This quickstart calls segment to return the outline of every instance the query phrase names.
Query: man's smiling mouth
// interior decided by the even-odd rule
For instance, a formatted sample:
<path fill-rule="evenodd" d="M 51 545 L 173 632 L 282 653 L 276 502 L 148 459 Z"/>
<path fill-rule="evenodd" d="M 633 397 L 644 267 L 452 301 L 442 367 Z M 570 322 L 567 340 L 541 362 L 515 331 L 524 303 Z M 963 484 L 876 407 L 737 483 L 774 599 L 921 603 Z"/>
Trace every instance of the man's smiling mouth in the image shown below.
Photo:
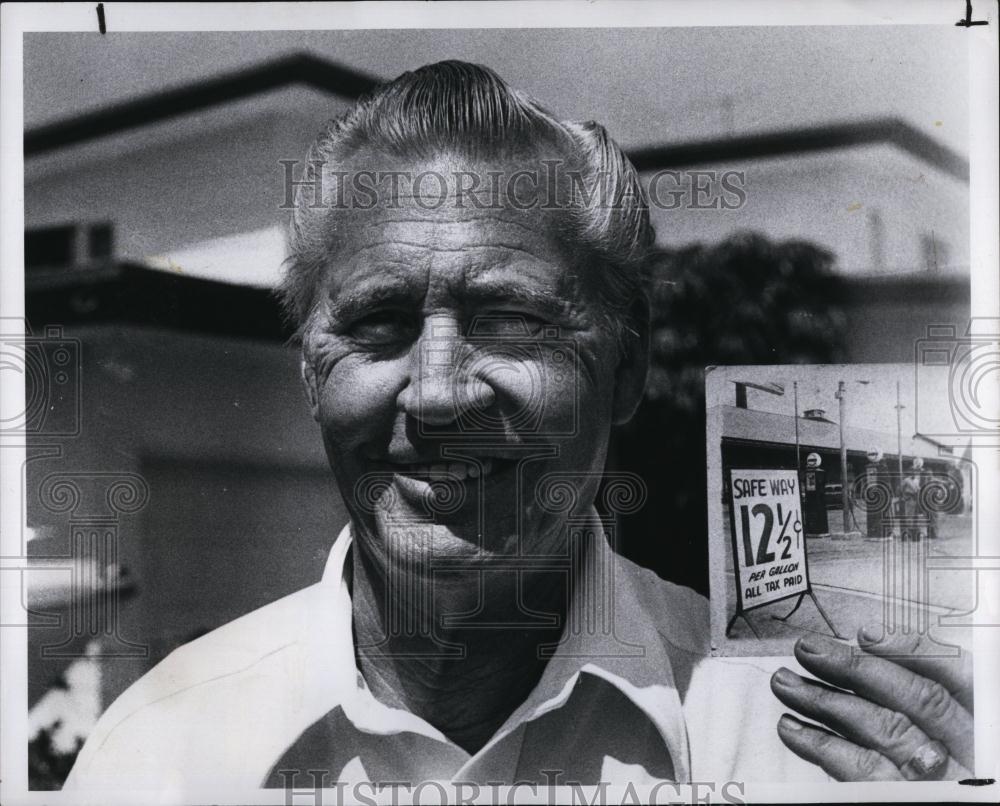
<path fill-rule="evenodd" d="M 497 457 L 482 457 L 474 460 L 454 459 L 419 462 L 388 462 L 388 469 L 392 472 L 405 477 L 426 481 L 465 481 L 491 477 L 515 465 L 514 460 Z"/>

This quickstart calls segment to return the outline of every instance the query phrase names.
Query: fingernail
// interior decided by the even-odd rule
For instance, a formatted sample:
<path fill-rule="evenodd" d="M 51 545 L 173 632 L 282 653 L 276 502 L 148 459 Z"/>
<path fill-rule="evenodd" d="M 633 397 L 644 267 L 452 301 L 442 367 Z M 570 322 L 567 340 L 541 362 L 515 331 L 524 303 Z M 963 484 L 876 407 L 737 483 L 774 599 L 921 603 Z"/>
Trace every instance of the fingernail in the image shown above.
<path fill-rule="evenodd" d="M 780 685 L 788 687 L 794 687 L 799 686 L 801 682 L 801 678 L 790 670 L 786 668 L 782 667 L 773 675 L 773 679 Z"/>
<path fill-rule="evenodd" d="M 830 648 L 830 642 L 818 635 L 807 635 L 798 640 L 798 646 L 804 651 L 811 654 L 822 655 L 827 653 Z"/>
<path fill-rule="evenodd" d="M 798 721 L 787 715 L 782 715 L 779 721 L 779 728 L 795 731 L 801 730 L 802 726 Z"/>
<path fill-rule="evenodd" d="M 884 637 L 879 628 L 872 626 L 864 626 L 859 632 L 859 642 L 870 645 L 878 643 L 882 641 Z"/>

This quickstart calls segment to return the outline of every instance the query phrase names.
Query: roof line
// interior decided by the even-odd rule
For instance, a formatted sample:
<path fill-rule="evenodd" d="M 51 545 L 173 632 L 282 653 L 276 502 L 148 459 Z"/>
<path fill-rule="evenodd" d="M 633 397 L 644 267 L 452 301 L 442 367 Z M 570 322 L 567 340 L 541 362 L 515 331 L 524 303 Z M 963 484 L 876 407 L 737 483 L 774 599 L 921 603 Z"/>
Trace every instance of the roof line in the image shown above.
<path fill-rule="evenodd" d="M 24 137 L 24 155 L 30 157 L 90 140 L 97 139 L 292 84 L 301 84 L 352 99 L 374 89 L 383 80 L 304 51 L 242 69 L 136 98 L 95 111 L 45 124 L 28 130 Z M 880 143 L 889 143 L 967 183 L 969 179 L 969 160 L 896 116 L 872 120 L 838 123 L 676 143 L 628 150 L 630 159 L 639 171 L 670 169 L 753 158 L 806 153 Z"/>
<path fill-rule="evenodd" d="M 969 162 L 965 157 L 898 117 L 887 117 L 870 120 L 828 124 L 680 143 L 664 146 L 654 146 L 631 150 L 629 156 L 636 168 L 641 171 L 675 168 L 745 159 L 832 150 L 879 143 L 890 144 L 966 183 L 969 183 Z"/>
<path fill-rule="evenodd" d="M 357 98 L 380 84 L 381 79 L 305 52 L 300 52 L 262 63 L 258 65 L 143 96 L 95 111 L 45 124 L 28 130 L 24 137 L 24 155 L 28 157 L 162 121 L 198 110 L 254 95 L 290 84 L 303 84 L 324 91 L 350 98 Z"/>

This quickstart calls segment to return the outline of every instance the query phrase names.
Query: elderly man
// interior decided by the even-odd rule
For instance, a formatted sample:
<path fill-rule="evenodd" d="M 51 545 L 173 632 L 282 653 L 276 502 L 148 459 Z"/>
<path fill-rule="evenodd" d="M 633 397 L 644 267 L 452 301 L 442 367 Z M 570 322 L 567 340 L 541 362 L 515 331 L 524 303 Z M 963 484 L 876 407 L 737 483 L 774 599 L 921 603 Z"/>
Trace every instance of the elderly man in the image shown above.
<path fill-rule="evenodd" d="M 561 122 L 485 68 L 449 61 L 404 74 L 331 124 L 313 146 L 292 221 L 285 299 L 301 327 L 303 383 L 350 519 L 331 550 L 321 582 L 230 623 L 174 652 L 111 706 L 83 750 L 67 785 L 76 788 L 305 787 L 365 782 L 649 784 L 661 781 L 787 781 L 958 776 L 971 766 L 971 703 L 965 667 L 913 657 L 880 659 L 900 648 L 863 635 L 865 651 L 811 636 L 795 650 L 802 666 L 839 687 L 827 688 L 782 668 L 771 679 L 760 661 L 710 658 L 706 601 L 613 554 L 606 523 L 595 509 L 611 428 L 629 419 L 644 393 L 649 312 L 643 282 L 654 239 L 638 175 L 601 126 Z M 781 713 L 781 702 L 835 731 Z"/>

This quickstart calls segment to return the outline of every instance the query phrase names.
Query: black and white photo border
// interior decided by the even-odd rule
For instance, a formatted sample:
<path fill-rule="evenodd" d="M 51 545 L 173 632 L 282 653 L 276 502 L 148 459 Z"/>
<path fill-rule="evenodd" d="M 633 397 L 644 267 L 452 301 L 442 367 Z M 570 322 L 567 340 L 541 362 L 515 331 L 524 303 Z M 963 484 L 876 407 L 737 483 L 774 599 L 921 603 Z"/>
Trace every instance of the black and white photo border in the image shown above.
<path fill-rule="evenodd" d="M 95 32 L 101 26 L 113 31 L 241 31 L 349 29 L 632 27 L 731 26 L 838 26 L 963 25 L 969 40 L 970 86 L 954 88 L 970 95 L 970 158 L 972 318 L 1000 323 L 1000 261 L 998 257 L 998 193 L 997 4 L 982 1 L 792 4 L 780 0 L 752 2 L 543 2 L 449 3 L 312 3 L 145 4 L 131 3 L 6 4 L 2 7 L 0 151 L 0 267 L 0 315 L 5 336 L 23 337 L 24 307 L 24 188 L 22 36 L 37 31 Z M 27 446 L 24 433 L 0 431 L 0 675 L 3 684 L 0 711 L 0 801 L 6 804 L 63 804 L 212 803 L 275 804 L 336 802 L 337 791 L 221 791 L 208 786 L 181 793 L 146 791 L 69 793 L 29 790 L 27 775 L 27 642 L 21 582 L 27 571 L 23 482 Z M 976 757 L 987 761 L 974 785 L 943 782 L 913 784 L 834 784 L 810 787 L 760 783 L 721 792 L 722 783 L 680 785 L 658 796 L 671 802 L 694 803 L 704 798 L 734 802 L 775 802 L 887 800 L 997 801 L 1000 771 L 1000 701 L 996 685 L 1000 669 L 1000 497 L 983 495 L 976 513 L 979 542 L 974 568 L 984 620 L 975 631 Z M 998 447 L 987 427 L 979 465 L 981 490 L 1000 490 Z M 0 381 L 4 412 L 19 411 L 26 394 L 23 374 L 4 372 Z M 139 482 L 123 478 L 117 499 L 123 513 L 138 505 L 144 493 Z M 606 791 L 607 802 L 645 802 L 651 793 L 637 786 L 632 792 Z M 540 793 L 536 802 L 561 803 L 580 794 L 555 788 Z M 502 787 L 487 795 L 497 802 L 512 802 L 523 795 Z M 441 796 L 436 790 L 423 793 L 424 803 Z"/>

